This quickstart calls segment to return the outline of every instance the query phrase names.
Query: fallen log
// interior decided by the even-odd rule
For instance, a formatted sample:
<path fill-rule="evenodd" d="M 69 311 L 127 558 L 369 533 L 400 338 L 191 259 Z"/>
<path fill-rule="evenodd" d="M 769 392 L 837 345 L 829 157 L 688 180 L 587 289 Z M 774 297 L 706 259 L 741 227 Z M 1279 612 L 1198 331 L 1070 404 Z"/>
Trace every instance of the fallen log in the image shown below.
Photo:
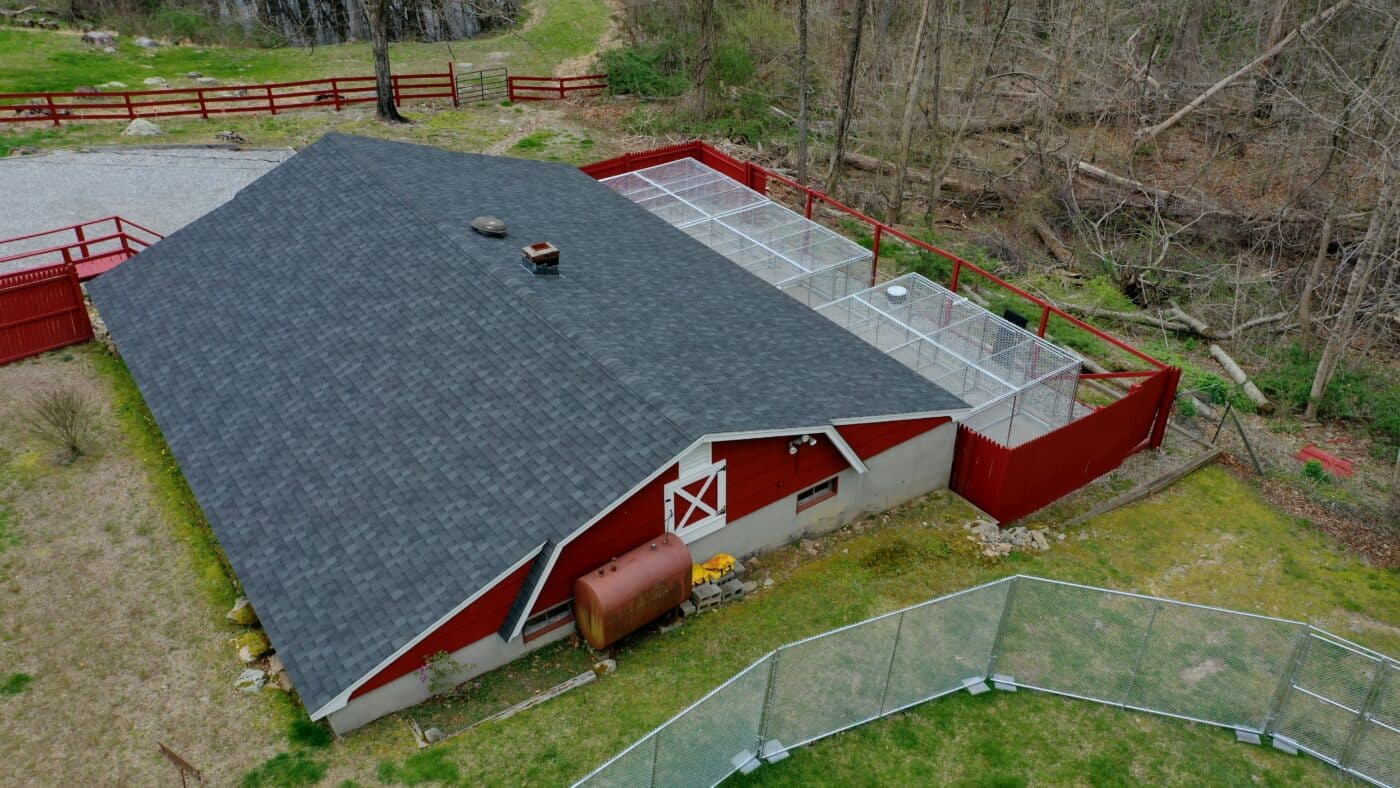
<path fill-rule="evenodd" d="M 1059 263 L 1066 268 L 1074 268 L 1074 258 L 1072 252 L 1058 237 L 1049 226 L 1043 216 L 1038 213 L 1032 212 L 1029 217 L 1028 222 L 1037 236 Z"/>
<path fill-rule="evenodd" d="M 1236 384 L 1241 386 L 1247 396 L 1258 408 L 1261 413 L 1272 414 L 1275 410 L 1274 406 L 1248 377 L 1235 361 L 1218 344 L 1212 343 L 1208 347 L 1208 351 L 1225 370 L 1229 376 Z"/>
<path fill-rule="evenodd" d="M 1185 325 L 1194 333 L 1204 338 L 1215 338 L 1215 332 L 1203 321 L 1185 312 L 1175 301 L 1171 301 L 1169 315 Z"/>
<path fill-rule="evenodd" d="M 1070 304 L 1066 303 L 1059 305 L 1068 311 L 1088 316 L 1114 320 L 1120 322 L 1134 323 L 1181 333 L 1192 333 L 1192 329 L 1187 324 L 1164 319 L 1141 313 L 1133 313 L 1110 310 L 1092 306 Z"/>
<path fill-rule="evenodd" d="M 1215 461 L 1224 451 L 1216 446 L 1204 452 L 1183 465 L 1108 501 L 1102 503 L 1088 511 L 1065 522 L 1062 527 L 1074 526 L 1150 496 L 1165 489 L 1191 473 Z"/>
<path fill-rule="evenodd" d="M 1251 329 L 1261 326 L 1279 322 L 1288 317 L 1288 312 L 1279 312 L 1272 315 L 1263 316 L 1254 318 L 1243 323 L 1222 334 L 1220 338 L 1225 339 L 1231 339 L 1240 334 Z"/>
<path fill-rule="evenodd" d="M 855 169 L 867 172 L 886 174 L 892 174 L 898 171 L 894 163 L 862 154 L 848 152 L 843 154 L 843 162 Z M 980 198 L 990 196 L 1000 200 L 1002 195 L 997 191 L 980 187 L 962 180 L 944 177 L 942 189 Z M 908 181 L 927 184 L 931 177 L 928 171 L 909 168 L 906 175 Z"/>

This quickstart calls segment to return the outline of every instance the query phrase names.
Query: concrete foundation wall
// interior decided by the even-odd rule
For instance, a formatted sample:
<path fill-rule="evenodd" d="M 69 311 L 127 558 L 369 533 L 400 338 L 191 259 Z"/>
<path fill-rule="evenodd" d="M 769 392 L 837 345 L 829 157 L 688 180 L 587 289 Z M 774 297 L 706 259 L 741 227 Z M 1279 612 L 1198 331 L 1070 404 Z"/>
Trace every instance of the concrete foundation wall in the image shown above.
<path fill-rule="evenodd" d="M 883 511 L 934 490 L 948 487 L 958 424 L 949 422 L 866 460 L 868 472 L 862 475 L 849 468 L 838 473 L 837 496 L 796 512 L 796 494 L 785 497 L 729 524 L 714 533 L 692 542 L 689 546 L 696 561 L 703 561 L 720 552 L 738 556 L 775 549 L 805 536 L 825 534 L 870 513 Z"/>
<path fill-rule="evenodd" d="M 949 484 L 957 427 L 952 421 L 866 460 L 869 472 L 862 475 L 848 468 L 838 474 L 837 495 L 796 513 L 796 494 L 790 495 L 726 525 L 718 531 L 689 544 L 694 559 L 700 562 L 721 551 L 739 556 L 778 548 L 803 536 L 825 534 L 868 513 L 882 511 Z M 330 724 L 338 734 L 350 731 L 384 715 L 420 703 L 429 697 L 429 686 L 414 671 L 349 702 L 345 708 L 329 715 Z M 537 648 L 567 637 L 577 630 L 570 624 L 526 644 L 521 637 L 509 643 L 494 634 L 452 653 L 459 664 L 471 666 L 460 674 L 463 681 L 499 667 Z"/>

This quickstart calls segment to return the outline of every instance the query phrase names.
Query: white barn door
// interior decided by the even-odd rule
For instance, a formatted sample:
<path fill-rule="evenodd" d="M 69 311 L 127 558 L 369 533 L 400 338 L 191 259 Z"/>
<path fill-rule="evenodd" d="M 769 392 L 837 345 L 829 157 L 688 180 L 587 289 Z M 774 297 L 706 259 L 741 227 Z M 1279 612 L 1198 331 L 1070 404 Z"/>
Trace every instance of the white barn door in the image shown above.
<path fill-rule="evenodd" d="M 721 528 L 726 524 L 726 467 L 724 462 L 693 462 L 697 458 L 687 457 L 682 459 L 679 478 L 665 486 L 666 532 L 677 533 L 687 544 Z M 708 461 L 708 445 L 703 450 Z"/>

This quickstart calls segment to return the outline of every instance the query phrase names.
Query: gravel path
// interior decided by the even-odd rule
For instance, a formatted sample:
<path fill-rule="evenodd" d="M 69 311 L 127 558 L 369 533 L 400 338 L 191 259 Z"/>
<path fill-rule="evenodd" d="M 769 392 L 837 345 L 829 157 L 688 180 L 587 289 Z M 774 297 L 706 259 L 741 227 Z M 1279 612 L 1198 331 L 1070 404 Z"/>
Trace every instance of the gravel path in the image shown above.
<path fill-rule="evenodd" d="M 116 214 L 166 235 L 227 201 L 243 187 L 293 154 L 290 150 L 233 151 L 183 148 L 108 148 L 89 152 L 67 151 L 0 159 L 0 239 L 61 227 Z"/>

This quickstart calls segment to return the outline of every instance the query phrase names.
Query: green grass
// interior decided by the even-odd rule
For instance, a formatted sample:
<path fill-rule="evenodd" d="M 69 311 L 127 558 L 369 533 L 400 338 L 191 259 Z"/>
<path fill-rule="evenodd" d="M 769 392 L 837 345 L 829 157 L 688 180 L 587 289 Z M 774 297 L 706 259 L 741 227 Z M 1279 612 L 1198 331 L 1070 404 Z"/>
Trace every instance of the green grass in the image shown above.
<path fill-rule="evenodd" d="M 835 537 L 828 554 L 810 562 L 796 549 L 781 550 L 761 562 L 777 583 L 756 598 L 701 617 L 672 632 L 629 638 L 618 647 L 619 673 L 505 721 L 485 725 L 437 746 L 451 764 L 493 764 L 489 784 L 560 783 L 578 778 L 771 649 L 799 638 L 1016 572 L 1137 591 L 1254 612 L 1302 618 L 1388 653 L 1400 653 L 1400 583 L 1395 572 L 1369 567 L 1331 547 L 1316 530 L 1271 508 L 1253 488 L 1223 470 L 1197 472 L 1164 495 L 1110 514 L 1074 531 L 1046 554 L 1016 554 L 1008 562 L 992 563 L 978 556 L 959 528 L 973 513 L 953 495 L 938 493 Z M 1332 779 L 1335 773 L 1317 762 L 1239 746 L 1217 729 L 1024 692 L 990 698 L 948 698 L 801 751 L 787 766 L 765 767 L 761 779 L 796 784 L 905 784 L 913 775 L 948 773 L 948 782 L 973 784 L 987 775 L 1036 783 L 1070 779 L 1077 769 L 1112 780 L 1189 783 L 1208 775 L 1261 775 L 1262 781 L 1286 784 Z M 386 752 L 403 745 L 402 723 L 381 719 L 340 743 L 346 759 L 382 761 Z M 1020 756 L 1001 762 L 998 741 Z M 541 652 L 547 660 L 568 649 L 557 645 Z M 506 680 L 487 674 L 484 685 Z"/>
<path fill-rule="evenodd" d="M 322 748 L 327 747 L 332 743 L 334 736 L 330 729 L 324 724 L 311 721 L 308 717 L 302 716 L 289 722 L 286 731 L 288 741 L 294 745 L 312 748 Z"/>
<path fill-rule="evenodd" d="M 244 775 L 239 784 L 244 788 L 290 788 L 296 786 L 310 786 L 319 783 L 326 774 L 327 764 L 314 758 L 305 751 L 296 751 L 280 753 Z"/>
<path fill-rule="evenodd" d="M 428 784 L 448 785 L 459 784 L 461 774 L 458 766 L 450 759 L 447 750 L 440 748 L 434 748 L 411 755 L 400 765 L 390 761 L 381 762 L 377 770 L 377 776 L 380 782 L 391 785 L 398 784 L 409 786 Z"/>
<path fill-rule="evenodd" d="M 0 674 L 0 696 L 7 696 L 18 695 L 26 691 L 34 679 L 31 675 L 20 672 L 6 674 Z"/>

